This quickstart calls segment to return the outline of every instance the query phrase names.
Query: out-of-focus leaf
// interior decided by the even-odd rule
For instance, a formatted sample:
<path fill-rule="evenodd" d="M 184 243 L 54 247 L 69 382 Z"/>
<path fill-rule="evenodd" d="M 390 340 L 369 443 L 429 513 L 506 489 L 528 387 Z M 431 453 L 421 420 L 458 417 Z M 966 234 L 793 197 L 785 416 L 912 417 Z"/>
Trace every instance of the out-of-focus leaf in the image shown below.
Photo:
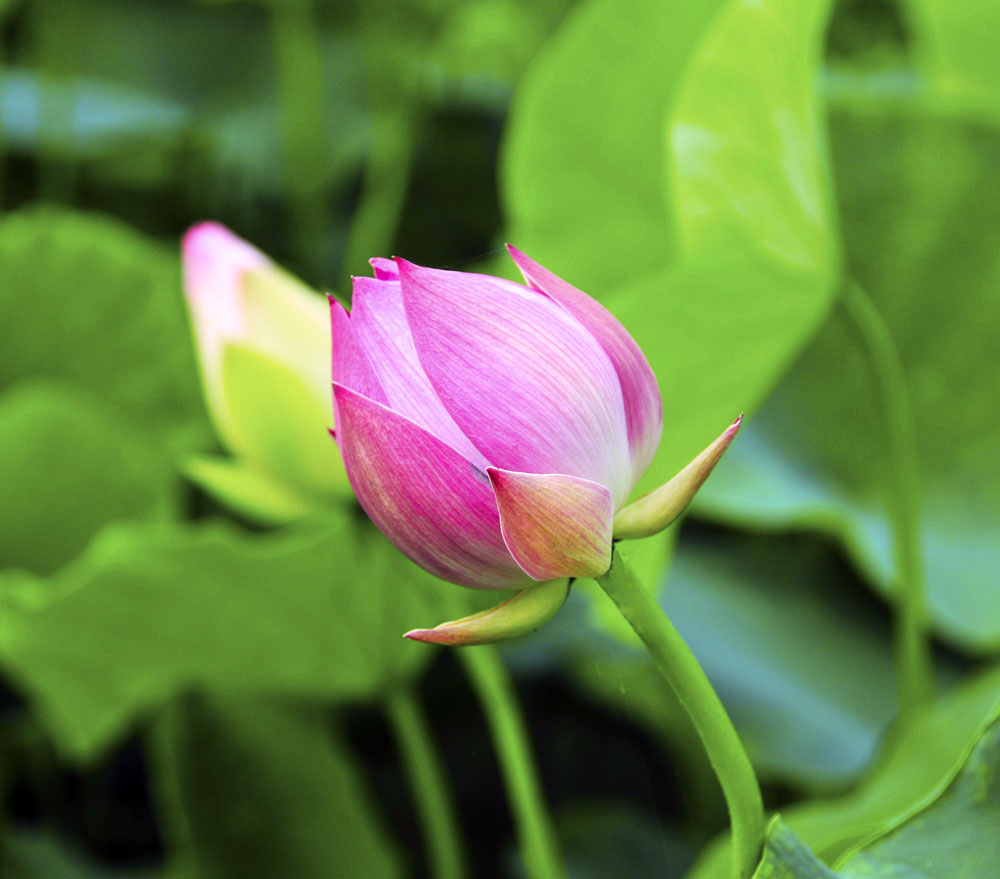
<path fill-rule="evenodd" d="M 736 724 L 760 773 L 813 788 L 842 785 L 854 779 L 871 763 L 895 711 L 892 662 L 884 626 L 852 592 L 853 582 L 837 564 L 832 549 L 811 539 L 756 539 L 727 534 L 699 534 L 680 539 L 659 601 L 702 664 Z M 576 676 L 593 691 L 655 729 L 671 729 L 673 705 L 663 681 L 644 652 L 590 637 L 570 664 Z M 626 673 L 628 684 L 623 686 L 615 671 Z"/>
<path fill-rule="evenodd" d="M 46 575 L 73 559 L 103 525 L 116 520 L 161 518 L 173 509 L 173 479 L 165 455 L 136 432 L 135 428 L 91 395 L 68 386 L 40 380 L 20 382 L 0 396 L 0 483 L 5 501 L 0 508 L 0 567 L 21 567 Z"/>
<path fill-rule="evenodd" d="M 743 253 L 755 264 L 770 265 L 791 284 L 796 284 L 822 302 L 829 292 L 837 256 L 821 106 L 816 93 L 816 80 L 829 8 L 827 0 L 730 0 L 713 22 L 684 76 L 670 126 L 673 189 L 683 252 L 695 260 L 724 253 Z"/>
<path fill-rule="evenodd" d="M 83 78 L 42 83 L 41 78 L 31 70 L 5 69 L 0 86 L 0 116 L 7 148 L 17 151 L 34 152 L 40 150 L 63 159 L 73 158 L 86 159 L 121 157 L 136 151 L 153 149 L 161 141 L 179 139 L 188 123 L 188 113 L 184 107 L 163 97 L 111 81 Z M 53 90 L 52 100 L 73 109 L 66 119 L 49 120 L 42 126 L 42 88 Z"/>
<path fill-rule="evenodd" d="M 1000 367 L 1000 234 L 1000 184 L 995 171 L 1000 152 L 1000 139 L 989 131 L 910 107 L 888 105 L 877 114 L 841 108 L 832 118 L 849 267 L 876 302 L 897 344 L 908 379 L 921 462 L 923 545 L 929 607 L 937 631 L 952 643 L 974 651 L 1000 650 L 1000 461 L 994 439 L 1000 430 L 1000 412 L 995 399 Z M 895 578 L 891 539 L 884 509 L 887 449 L 884 424 L 874 399 L 864 353 L 846 320 L 838 314 L 828 324 L 767 405 L 746 427 L 694 502 L 697 513 L 756 528 L 816 527 L 839 536 L 865 574 L 885 593 Z"/>
<path fill-rule="evenodd" d="M 627 279 L 666 266 L 670 254 L 673 223 L 668 206 L 665 127 L 682 72 L 713 13 L 722 5 L 722 0 L 706 0 L 669 6 L 655 2 L 632 3 L 627 16 L 613 0 L 591 0 L 577 6 L 526 74 L 516 94 L 508 124 L 502 171 L 503 192 L 511 240 L 594 295 L 609 293 Z"/>
<path fill-rule="evenodd" d="M 995 872 L 1000 861 L 1000 721 L 995 721 L 983 734 L 962 769 L 945 790 L 933 803 L 910 817 L 893 830 L 847 858 L 838 868 L 845 879 L 896 879 L 917 875 L 931 879 L 979 879 Z"/>
<path fill-rule="evenodd" d="M 605 879 L 612 876 L 656 877 L 678 875 L 694 854 L 691 839 L 677 826 L 667 826 L 649 811 L 623 801 L 608 799 L 581 804 L 570 810 L 562 809 L 558 816 L 558 835 L 566 857 L 568 872 L 575 879 Z"/>
<path fill-rule="evenodd" d="M 180 289 L 178 257 L 112 219 L 49 208 L 32 208 L 6 216 L 0 223 L 0 388 L 25 377 L 45 376 L 76 384 L 108 402 L 171 448 L 190 444 L 205 431 L 203 408 Z"/>
<path fill-rule="evenodd" d="M 198 152 L 196 185 L 214 184 L 216 198 L 233 199 L 236 190 L 249 187 L 272 196 L 280 192 L 285 174 L 282 150 L 282 132 L 271 19 L 267 12 L 244 2 L 201 6 L 194 15 L 189 5 L 137 0 L 126 5 L 111 0 L 76 0 L 81 28 L 74 65 L 81 76 L 122 84 L 186 108 L 191 123 L 180 142 L 172 146 L 190 164 L 186 151 L 193 145 Z M 357 40 L 338 31 L 323 36 L 324 72 L 323 95 L 326 102 L 328 169 L 330 181 L 344 175 L 363 159 L 366 125 L 364 113 L 365 73 Z M 135 45 L 144 45 L 144 52 L 135 52 Z"/>
<path fill-rule="evenodd" d="M 783 810 L 782 818 L 796 835 L 826 863 L 831 864 L 860 844 L 883 835 L 940 793 L 962 766 L 975 743 L 997 713 L 1000 696 L 1000 667 L 993 667 L 972 678 L 934 704 L 914 714 L 904 726 L 894 729 L 887 742 L 875 770 L 853 791 L 837 798 L 812 800 Z M 724 879 L 728 874 L 730 862 L 726 840 L 721 840 L 706 851 L 689 875 L 690 879 Z"/>
<path fill-rule="evenodd" d="M 333 876 L 396 877 L 402 875 L 397 851 L 373 812 L 373 807 L 349 753 L 331 726 L 327 712 L 315 706 L 306 708 L 273 699 L 211 696 L 187 699 L 170 707 L 156 729 L 158 784 L 175 847 L 171 876 L 216 879 L 288 876 L 322 879 Z"/>
<path fill-rule="evenodd" d="M 648 489 L 672 476 L 740 413 L 761 401 L 829 304 L 836 265 L 818 101 L 813 90 L 827 3 L 742 2 L 714 3 L 633 3 L 627 16 L 608 0 L 593 0 L 576 10 L 525 79 L 512 113 L 504 165 L 505 194 L 513 241 L 577 285 L 602 299 L 634 334 L 657 372 L 663 396 L 666 428 L 660 452 L 641 487 Z M 670 265 L 677 232 L 684 246 L 682 263 Z M 767 89 L 749 89 L 745 81 L 766 83 Z"/>
<path fill-rule="evenodd" d="M 769 824 L 766 832 L 764 849 L 761 862 L 754 874 L 754 879 L 838 879 L 779 818 L 775 817 Z"/>
<path fill-rule="evenodd" d="M 969 757 L 945 790 L 930 803 L 916 803 L 916 810 L 891 831 L 851 854 L 839 865 L 836 873 L 828 869 L 780 819 L 773 820 L 768 829 L 762 862 L 754 875 L 756 879 L 955 879 L 978 879 L 994 874 L 1000 854 L 1000 723 L 995 721 L 983 733 Z"/>
<path fill-rule="evenodd" d="M 444 22 L 429 55 L 425 74 L 431 94 L 439 102 L 459 102 L 483 105 L 501 111 L 506 109 L 513 83 L 535 56 L 546 32 L 548 21 L 563 3 L 558 0 L 527 5 L 511 0 L 474 0 L 474 2 L 455 5 Z"/>
<path fill-rule="evenodd" d="M 42 832 L 22 830 L 5 836 L 2 855 L 0 855 L 0 870 L 5 879 L 152 879 L 161 875 L 159 871 L 114 870 L 96 864 L 51 835 Z"/>
<path fill-rule="evenodd" d="M 996 53 L 995 37 L 1000 29 L 1000 8 L 997 4 L 980 0 L 909 0 L 906 4 L 912 23 L 917 61 L 928 80 L 932 91 L 947 104 L 973 110 L 985 110 L 994 120 L 1000 116 L 1000 56 Z"/>
<path fill-rule="evenodd" d="M 82 557 L 49 581 L 7 575 L 0 593 L 0 661 L 5 675 L 30 700 L 62 751 L 79 760 L 95 756 L 149 709 L 192 687 L 247 693 L 278 693 L 324 700 L 369 698 L 398 678 L 418 672 L 433 649 L 402 639 L 402 632 L 468 613 L 467 592 L 433 579 L 403 557 L 369 525 L 345 512 L 341 521 L 310 521 L 274 536 L 250 538 L 223 527 L 123 526 L 105 530 Z"/>

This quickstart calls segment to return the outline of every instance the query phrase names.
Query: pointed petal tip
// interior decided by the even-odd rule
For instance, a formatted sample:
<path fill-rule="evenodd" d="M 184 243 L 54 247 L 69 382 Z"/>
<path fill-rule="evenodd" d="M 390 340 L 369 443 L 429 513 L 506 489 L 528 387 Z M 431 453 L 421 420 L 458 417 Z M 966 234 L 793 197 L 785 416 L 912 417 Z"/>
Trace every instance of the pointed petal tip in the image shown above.
<path fill-rule="evenodd" d="M 663 530 L 681 515 L 722 457 L 741 427 L 743 413 L 718 437 L 669 481 L 618 511 L 614 518 L 614 535 L 616 539 L 632 539 L 650 536 Z"/>
<path fill-rule="evenodd" d="M 448 646 L 470 646 L 494 643 L 507 640 L 533 632 L 550 620 L 566 601 L 571 587 L 571 581 L 563 578 L 543 582 L 521 590 L 495 607 L 467 617 L 442 623 L 432 629 L 414 629 L 404 634 L 405 639 Z"/>
<path fill-rule="evenodd" d="M 374 275 L 377 280 L 398 280 L 398 270 L 395 263 L 394 258 L 374 257 L 368 261 L 373 270 Z"/>
<path fill-rule="evenodd" d="M 410 640 L 428 643 L 435 643 L 433 639 L 433 629 L 413 629 L 403 634 L 403 637 Z"/>

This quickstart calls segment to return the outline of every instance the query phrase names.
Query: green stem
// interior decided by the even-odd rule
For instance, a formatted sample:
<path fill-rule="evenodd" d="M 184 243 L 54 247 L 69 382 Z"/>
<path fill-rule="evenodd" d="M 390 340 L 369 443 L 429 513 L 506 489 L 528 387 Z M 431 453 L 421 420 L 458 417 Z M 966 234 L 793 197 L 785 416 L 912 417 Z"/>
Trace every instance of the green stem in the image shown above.
<path fill-rule="evenodd" d="M 888 475 L 888 513 L 892 527 L 897 576 L 895 595 L 895 655 L 898 696 L 901 714 L 934 697 L 933 664 L 927 626 L 924 592 L 924 575 L 921 548 L 919 463 L 915 429 L 904 372 L 895 344 L 878 310 L 864 291 L 857 284 L 848 284 L 843 295 L 843 306 L 858 332 L 867 356 L 885 420 L 887 446 L 884 458 Z"/>
<path fill-rule="evenodd" d="M 431 866 L 430 875 L 436 879 L 459 879 L 467 874 L 459 829 L 453 802 L 446 781 L 446 772 L 435 746 L 426 718 L 412 690 L 401 686 L 392 689 L 385 700 L 385 708 L 401 753 L 419 815 Z"/>
<path fill-rule="evenodd" d="M 495 649 L 488 646 L 458 648 L 458 654 L 477 693 L 488 723 L 505 781 L 523 860 L 530 879 L 560 879 L 566 875 L 561 859 L 552 822 L 547 810 L 537 773 L 526 727 L 512 681 Z"/>
<path fill-rule="evenodd" d="M 312 0 L 271 0 L 271 24 L 281 105 L 285 189 L 290 201 L 293 240 L 297 258 L 315 267 L 315 255 L 322 247 L 325 237 L 327 216 L 324 201 L 324 187 L 328 156 L 325 128 L 322 45 L 315 21 Z"/>
<path fill-rule="evenodd" d="M 659 671 L 669 684 L 697 730 L 718 779 L 728 807 L 732 831 L 733 879 L 749 879 L 759 860 L 764 835 L 764 814 L 761 794 L 753 768 L 734 727 L 712 686 L 697 660 L 650 592 L 639 582 L 616 547 L 610 570 L 597 580 L 639 637 L 652 657 Z"/>

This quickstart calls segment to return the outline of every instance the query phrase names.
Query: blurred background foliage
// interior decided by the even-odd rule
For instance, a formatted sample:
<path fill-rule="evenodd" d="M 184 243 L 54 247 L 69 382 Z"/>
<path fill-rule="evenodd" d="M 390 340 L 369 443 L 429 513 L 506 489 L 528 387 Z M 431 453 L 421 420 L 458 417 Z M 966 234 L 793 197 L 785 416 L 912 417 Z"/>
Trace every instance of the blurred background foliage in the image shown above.
<path fill-rule="evenodd" d="M 402 631 L 466 613 L 469 593 L 437 582 L 397 555 L 350 506 L 330 504 L 270 531 L 228 512 L 185 478 L 194 455 L 220 452 L 204 410 L 180 283 L 178 238 L 196 220 L 221 220 L 316 289 L 345 295 L 371 255 L 397 253 L 422 264 L 510 273 L 499 247 L 507 239 L 608 304 L 638 338 L 659 376 L 665 404 L 665 443 L 644 487 L 666 479 L 743 409 L 749 420 L 680 531 L 633 547 L 632 557 L 700 658 L 736 722 L 765 785 L 766 802 L 829 864 L 945 788 L 988 720 L 1000 691 L 1000 460 L 994 439 L 1000 427 L 1000 58 L 994 50 L 1000 12 L 990 0 L 635 0 L 625 13 L 617 0 L 375 0 L 130 0 L 8 0 L 0 4 L 0 613 L 2 872 L 3 877 L 431 876 L 388 707 L 402 687 L 422 700 L 454 790 L 472 876 L 525 875 L 483 715 L 455 657 L 399 638 Z M 587 582 L 548 627 L 503 650 L 522 702 L 570 876 L 682 876 L 725 822 L 725 808 L 696 738 L 648 662 Z M 897 723 L 890 612 L 896 598 L 885 409 L 858 337 L 837 301 L 849 280 L 866 288 L 900 352 L 917 430 L 921 544 L 941 701 Z M 718 844 L 697 862 L 697 875 L 720 875 Z M 964 813 L 952 787 L 938 805 Z"/>

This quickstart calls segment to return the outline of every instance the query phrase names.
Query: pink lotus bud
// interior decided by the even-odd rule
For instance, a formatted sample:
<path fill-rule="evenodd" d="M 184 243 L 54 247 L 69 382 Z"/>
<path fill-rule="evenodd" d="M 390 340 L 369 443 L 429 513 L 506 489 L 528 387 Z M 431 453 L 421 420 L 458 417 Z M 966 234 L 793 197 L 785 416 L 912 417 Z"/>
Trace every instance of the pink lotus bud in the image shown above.
<path fill-rule="evenodd" d="M 663 413 L 655 377 L 641 350 L 617 320 L 600 304 L 511 247 L 509 252 L 525 277 L 525 285 L 489 276 L 424 268 L 402 260 L 372 260 L 376 278 L 355 278 L 352 314 L 333 301 L 333 372 L 337 438 L 351 484 L 373 522 L 412 560 L 446 580 L 477 588 L 503 588 L 562 578 L 600 576 L 610 567 L 614 513 L 622 507 L 659 446 Z"/>
<path fill-rule="evenodd" d="M 340 492 L 345 481 L 342 467 L 326 433 L 332 419 L 328 373 L 330 343 L 327 306 L 321 297 L 274 264 L 265 255 L 217 223 L 202 223 L 188 230 L 183 242 L 184 287 L 190 312 L 209 411 L 223 444 L 245 465 L 307 498 Z"/>

